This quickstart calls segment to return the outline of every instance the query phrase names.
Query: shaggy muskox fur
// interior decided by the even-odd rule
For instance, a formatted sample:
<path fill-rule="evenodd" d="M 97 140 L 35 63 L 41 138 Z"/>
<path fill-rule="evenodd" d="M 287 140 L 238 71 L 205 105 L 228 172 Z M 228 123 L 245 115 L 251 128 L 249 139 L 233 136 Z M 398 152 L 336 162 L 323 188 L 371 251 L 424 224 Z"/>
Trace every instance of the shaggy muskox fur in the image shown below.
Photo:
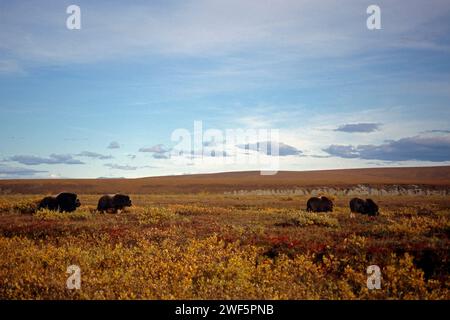
<path fill-rule="evenodd" d="M 367 199 L 365 200 L 358 198 L 354 198 L 350 200 L 349 205 L 352 213 L 357 213 L 366 214 L 370 216 L 375 216 L 379 215 L 379 211 L 378 213 L 379 208 L 377 204 L 371 199 Z"/>
<path fill-rule="evenodd" d="M 332 212 L 333 210 L 333 201 L 328 198 L 324 196 L 320 196 L 322 197 L 314 197 L 310 198 L 307 202 L 307 208 L 306 210 L 310 212 Z"/>
<path fill-rule="evenodd" d="M 81 204 L 75 193 L 62 192 L 56 196 L 48 196 L 44 198 L 40 201 L 38 205 L 38 209 L 46 209 L 54 211 L 67 212 L 72 212 L 76 210 Z"/>
<path fill-rule="evenodd" d="M 110 211 L 114 213 L 117 213 L 119 209 L 120 210 L 125 209 L 123 208 L 132 206 L 132 203 L 128 195 L 118 194 L 114 194 L 116 195 L 105 195 L 100 198 L 98 202 L 97 210 L 102 213 Z"/>

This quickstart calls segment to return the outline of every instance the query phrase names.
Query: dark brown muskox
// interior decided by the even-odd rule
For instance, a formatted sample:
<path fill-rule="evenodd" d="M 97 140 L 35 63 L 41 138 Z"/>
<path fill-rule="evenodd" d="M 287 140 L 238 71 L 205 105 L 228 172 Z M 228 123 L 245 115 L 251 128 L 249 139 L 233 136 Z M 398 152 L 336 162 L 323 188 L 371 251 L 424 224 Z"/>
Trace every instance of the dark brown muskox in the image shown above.
<path fill-rule="evenodd" d="M 324 196 L 320 196 L 322 197 L 314 197 L 310 198 L 307 202 L 307 209 L 305 209 L 309 212 L 332 212 L 333 210 L 333 204 L 332 200 Z"/>
<path fill-rule="evenodd" d="M 44 198 L 40 201 L 38 206 L 38 210 L 42 209 L 46 209 L 54 211 L 65 212 L 72 212 L 76 210 L 81 204 L 75 193 L 62 192 L 56 196 L 48 196 Z"/>
<path fill-rule="evenodd" d="M 352 213 L 358 213 L 365 214 L 371 216 L 375 216 L 379 215 L 379 211 L 378 213 L 379 208 L 377 204 L 371 199 L 367 199 L 365 200 L 358 198 L 354 198 L 350 200 L 349 205 Z"/>
<path fill-rule="evenodd" d="M 98 202 L 97 210 L 102 213 L 110 211 L 110 212 L 117 213 L 119 209 L 120 210 L 125 209 L 123 208 L 132 206 L 132 203 L 128 195 L 118 194 L 114 194 L 116 195 L 105 195 L 100 198 Z"/>

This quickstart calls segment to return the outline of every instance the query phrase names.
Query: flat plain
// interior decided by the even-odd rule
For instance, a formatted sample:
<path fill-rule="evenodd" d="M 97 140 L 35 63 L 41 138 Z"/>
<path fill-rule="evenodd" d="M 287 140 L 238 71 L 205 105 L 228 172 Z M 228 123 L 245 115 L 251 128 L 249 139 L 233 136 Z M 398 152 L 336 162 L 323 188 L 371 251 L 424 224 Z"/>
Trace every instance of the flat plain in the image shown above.
<path fill-rule="evenodd" d="M 449 261 L 450 199 L 449 194 L 409 195 L 370 195 L 380 205 L 380 215 L 376 217 L 357 215 L 351 218 L 348 203 L 353 194 L 334 196 L 335 210 L 330 214 L 305 212 L 308 195 L 278 193 L 261 195 L 248 193 L 234 194 L 234 190 L 279 189 L 321 187 L 347 188 L 353 185 L 362 184 L 387 188 L 392 185 L 411 185 L 434 189 L 448 188 L 450 168 L 368 169 L 293 173 L 283 172 L 273 177 L 261 176 L 257 173 L 243 173 L 120 180 L 25 180 L 1 181 L 0 210 L 0 299 L 450 299 Z M 64 190 L 78 192 L 82 205 L 75 213 L 34 212 L 35 202 L 47 194 Z M 134 206 L 117 214 L 99 214 L 95 209 L 99 194 L 120 191 L 130 193 Z M 81 268 L 81 290 L 70 290 L 66 288 L 67 267 L 75 264 Z M 367 267 L 375 264 L 381 269 L 381 289 L 368 289 Z"/>

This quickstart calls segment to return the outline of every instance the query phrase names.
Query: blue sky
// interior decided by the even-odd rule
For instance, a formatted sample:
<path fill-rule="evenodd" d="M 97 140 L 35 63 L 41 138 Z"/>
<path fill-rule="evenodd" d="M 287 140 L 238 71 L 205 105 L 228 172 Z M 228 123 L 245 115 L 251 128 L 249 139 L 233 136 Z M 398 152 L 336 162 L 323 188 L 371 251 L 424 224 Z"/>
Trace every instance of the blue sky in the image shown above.
<path fill-rule="evenodd" d="M 190 158 L 184 162 L 176 162 L 170 154 L 176 144 L 170 136 L 181 127 L 193 132 L 194 121 L 201 121 L 205 129 L 278 129 L 280 154 L 276 161 L 280 170 L 302 170 L 363 167 L 450 165 L 450 5 L 448 1 L 375 1 L 227 0 L 182 1 L 25 1 L 0 1 L 0 178 L 57 178 L 136 177 L 160 175 L 261 169 L 259 163 L 225 163 L 212 156 Z M 376 3 L 381 9 L 382 30 L 368 30 L 366 7 Z M 76 3 L 81 9 L 81 30 L 68 30 L 66 7 Z M 227 154 L 245 152 L 262 153 L 256 147 L 258 141 L 249 141 L 247 150 L 227 142 Z M 262 154 L 270 161 L 273 155 Z"/>

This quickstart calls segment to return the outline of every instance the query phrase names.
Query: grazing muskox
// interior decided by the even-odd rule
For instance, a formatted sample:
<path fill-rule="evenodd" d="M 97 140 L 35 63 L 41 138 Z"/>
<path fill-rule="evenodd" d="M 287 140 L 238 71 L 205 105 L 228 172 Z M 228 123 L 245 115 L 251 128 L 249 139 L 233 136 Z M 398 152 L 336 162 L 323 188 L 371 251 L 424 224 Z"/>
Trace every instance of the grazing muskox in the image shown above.
<path fill-rule="evenodd" d="M 56 196 L 48 196 L 44 198 L 39 202 L 38 206 L 38 210 L 42 209 L 46 209 L 54 211 L 67 212 L 72 212 L 76 210 L 81 204 L 75 193 L 62 192 Z"/>
<path fill-rule="evenodd" d="M 114 195 L 105 195 L 100 198 L 98 202 L 97 210 L 102 213 L 106 212 L 111 211 L 116 214 L 119 210 L 125 209 L 123 208 L 132 206 L 132 203 L 129 197 L 129 196 L 121 194 L 116 194 Z"/>
<path fill-rule="evenodd" d="M 366 214 L 370 216 L 374 216 L 379 215 L 378 209 L 379 210 L 378 206 L 372 199 L 368 199 L 364 200 L 359 198 L 354 198 L 350 200 L 349 204 L 351 211 L 351 213 L 357 213 Z"/>
<path fill-rule="evenodd" d="M 328 198 L 324 196 L 320 196 L 322 197 L 314 197 L 310 198 L 307 202 L 307 209 L 305 209 L 309 212 L 332 212 L 333 210 L 333 201 Z"/>

